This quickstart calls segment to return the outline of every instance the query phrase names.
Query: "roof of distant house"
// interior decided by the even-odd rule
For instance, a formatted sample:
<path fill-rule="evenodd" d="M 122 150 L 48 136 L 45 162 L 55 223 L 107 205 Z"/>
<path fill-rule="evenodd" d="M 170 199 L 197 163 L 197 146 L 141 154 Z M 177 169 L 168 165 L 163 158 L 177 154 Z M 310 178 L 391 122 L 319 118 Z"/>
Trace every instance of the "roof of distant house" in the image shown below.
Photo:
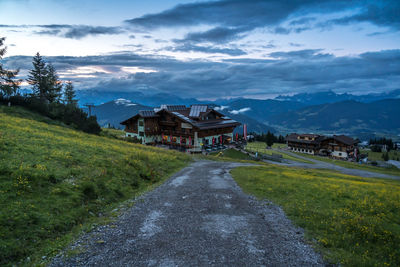
<path fill-rule="evenodd" d="M 338 142 L 348 145 L 353 145 L 358 143 L 358 140 L 352 138 L 348 136 L 342 135 L 338 135 L 328 136 L 313 134 L 302 134 L 292 133 L 286 137 L 286 140 L 289 141 L 307 144 L 318 144 L 323 141 L 325 140 L 332 139 Z M 315 139 L 313 140 L 309 140 L 301 139 L 297 138 L 300 136 L 301 137 L 310 137 Z"/>
<path fill-rule="evenodd" d="M 190 124 L 195 127 L 200 129 L 200 130 L 217 128 L 234 127 L 240 125 L 240 123 L 227 117 L 221 113 L 210 108 L 206 105 L 193 105 L 188 108 L 183 105 L 161 105 L 161 107 L 153 110 L 142 110 L 136 115 L 120 123 L 125 126 L 129 121 L 135 119 L 139 117 L 147 118 L 154 117 L 159 117 L 159 112 L 165 111 L 177 117 L 183 121 Z M 205 120 L 198 120 L 202 117 L 206 117 L 211 111 L 221 116 L 221 119 Z"/>

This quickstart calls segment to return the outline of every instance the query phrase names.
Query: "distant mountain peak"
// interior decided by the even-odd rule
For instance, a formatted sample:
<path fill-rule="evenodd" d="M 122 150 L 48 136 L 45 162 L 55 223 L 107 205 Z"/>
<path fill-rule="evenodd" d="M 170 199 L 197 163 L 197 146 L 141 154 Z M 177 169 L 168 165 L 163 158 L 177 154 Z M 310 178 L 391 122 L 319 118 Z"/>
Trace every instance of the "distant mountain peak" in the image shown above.
<path fill-rule="evenodd" d="M 132 106 L 136 106 L 138 104 L 133 103 L 129 100 L 123 98 L 119 98 L 113 101 L 113 102 L 118 105 Z"/>

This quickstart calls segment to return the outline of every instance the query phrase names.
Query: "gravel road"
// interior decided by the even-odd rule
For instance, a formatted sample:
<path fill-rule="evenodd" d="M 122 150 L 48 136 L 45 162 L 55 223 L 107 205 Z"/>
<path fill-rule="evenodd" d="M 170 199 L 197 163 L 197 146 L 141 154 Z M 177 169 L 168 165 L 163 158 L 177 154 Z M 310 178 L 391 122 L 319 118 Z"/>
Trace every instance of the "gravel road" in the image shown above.
<path fill-rule="evenodd" d="M 228 170 L 245 164 L 202 161 L 197 161 L 170 178 L 166 183 L 139 198 L 134 206 L 128 210 L 110 225 L 100 227 L 90 233 L 84 235 L 70 248 L 82 250 L 81 254 L 67 257 L 62 254 L 54 258 L 50 266 L 213 266 L 324 266 L 322 259 L 311 247 L 304 242 L 302 229 L 294 227 L 279 207 L 267 202 L 261 202 L 242 192 L 230 175 Z"/>

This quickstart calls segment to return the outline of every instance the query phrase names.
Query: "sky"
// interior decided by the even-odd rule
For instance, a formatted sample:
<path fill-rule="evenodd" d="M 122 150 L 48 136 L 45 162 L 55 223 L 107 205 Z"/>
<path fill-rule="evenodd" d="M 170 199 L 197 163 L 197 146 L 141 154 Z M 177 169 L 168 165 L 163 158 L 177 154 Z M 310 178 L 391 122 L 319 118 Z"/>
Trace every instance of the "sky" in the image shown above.
<path fill-rule="evenodd" d="M 291 1 L 273 0 L 224 0 L 220 1 L 132 0 L 0 0 L 0 37 L 6 37 L 7 53 L 3 62 L 7 67 L 20 70 L 20 78 L 25 78 L 32 65 L 32 58 L 37 51 L 54 65 L 62 81 L 72 81 L 78 90 L 118 91 L 139 91 L 146 94 L 168 93 L 184 97 L 195 97 L 199 99 L 209 99 L 241 97 L 263 99 L 285 94 L 326 91 L 357 94 L 380 93 L 400 88 L 400 1 L 296 0 Z"/>

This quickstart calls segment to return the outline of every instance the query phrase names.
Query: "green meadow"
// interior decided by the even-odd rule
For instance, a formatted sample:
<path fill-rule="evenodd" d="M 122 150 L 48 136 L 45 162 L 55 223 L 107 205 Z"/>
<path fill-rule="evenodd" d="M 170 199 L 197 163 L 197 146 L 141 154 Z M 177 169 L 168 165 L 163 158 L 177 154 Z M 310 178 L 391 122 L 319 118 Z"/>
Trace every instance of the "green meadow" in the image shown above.
<path fill-rule="evenodd" d="M 306 237 L 323 256 L 330 263 L 346 266 L 400 266 L 400 181 L 384 179 L 363 178 L 341 174 L 333 171 L 323 170 L 311 170 L 268 165 L 255 167 L 242 167 L 231 170 L 231 174 L 244 191 L 261 199 L 267 199 L 282 207 L 288 217 L 297 225 L 305 229 Z"/>
<path fill-rule="evenodd" d="M 103 221 L 107 214 L 124 202 L 152 188 L 189 163 L 191 159 L 186 154 L 129 143 L 118 139 L 118 132 L 108 131 L 99 136 L 87 134 L 18 107 L 6 107 L 0 105 L 0 253 L 0 265 L 36 265 L 41 263 L 43 255 L 47 258 L 66 246 L 77 234 Z"/>
<path fill-rule="evenodd" d="M 366 164 L 362 164 L 355 162 L 351 162 L 343 160 L 338 160 L 326 157 L 319 156 L 306 154 L 305 153 L 291 152 L 300 156 L 325 162 L 330 163 L 347 168 L 351 168 L 380 173 L 391 175 L 399 176 L 400 178 L 400 169 L 394 166 L 386 167 L 382 167 L 374 166 Z"/>
<path fill-rule="evenodd" d="M 286 159 L 299 162 L 313 164 L 313 162 L 306 160 L 294 157 L 285 153 L 275 150 L 270 149 L 266 149 L 266 143 L 262 142 L 256 142 L 250 142 L 246 145 L 245 149 L 250 152 L 269 155 L 271 156 L 273 154 L 277 154 L 281 155 L 284 159 Z M 275 144 L 271 147 L 279 149 L 287 146 L 285 145 L 287 144 Z"/>

